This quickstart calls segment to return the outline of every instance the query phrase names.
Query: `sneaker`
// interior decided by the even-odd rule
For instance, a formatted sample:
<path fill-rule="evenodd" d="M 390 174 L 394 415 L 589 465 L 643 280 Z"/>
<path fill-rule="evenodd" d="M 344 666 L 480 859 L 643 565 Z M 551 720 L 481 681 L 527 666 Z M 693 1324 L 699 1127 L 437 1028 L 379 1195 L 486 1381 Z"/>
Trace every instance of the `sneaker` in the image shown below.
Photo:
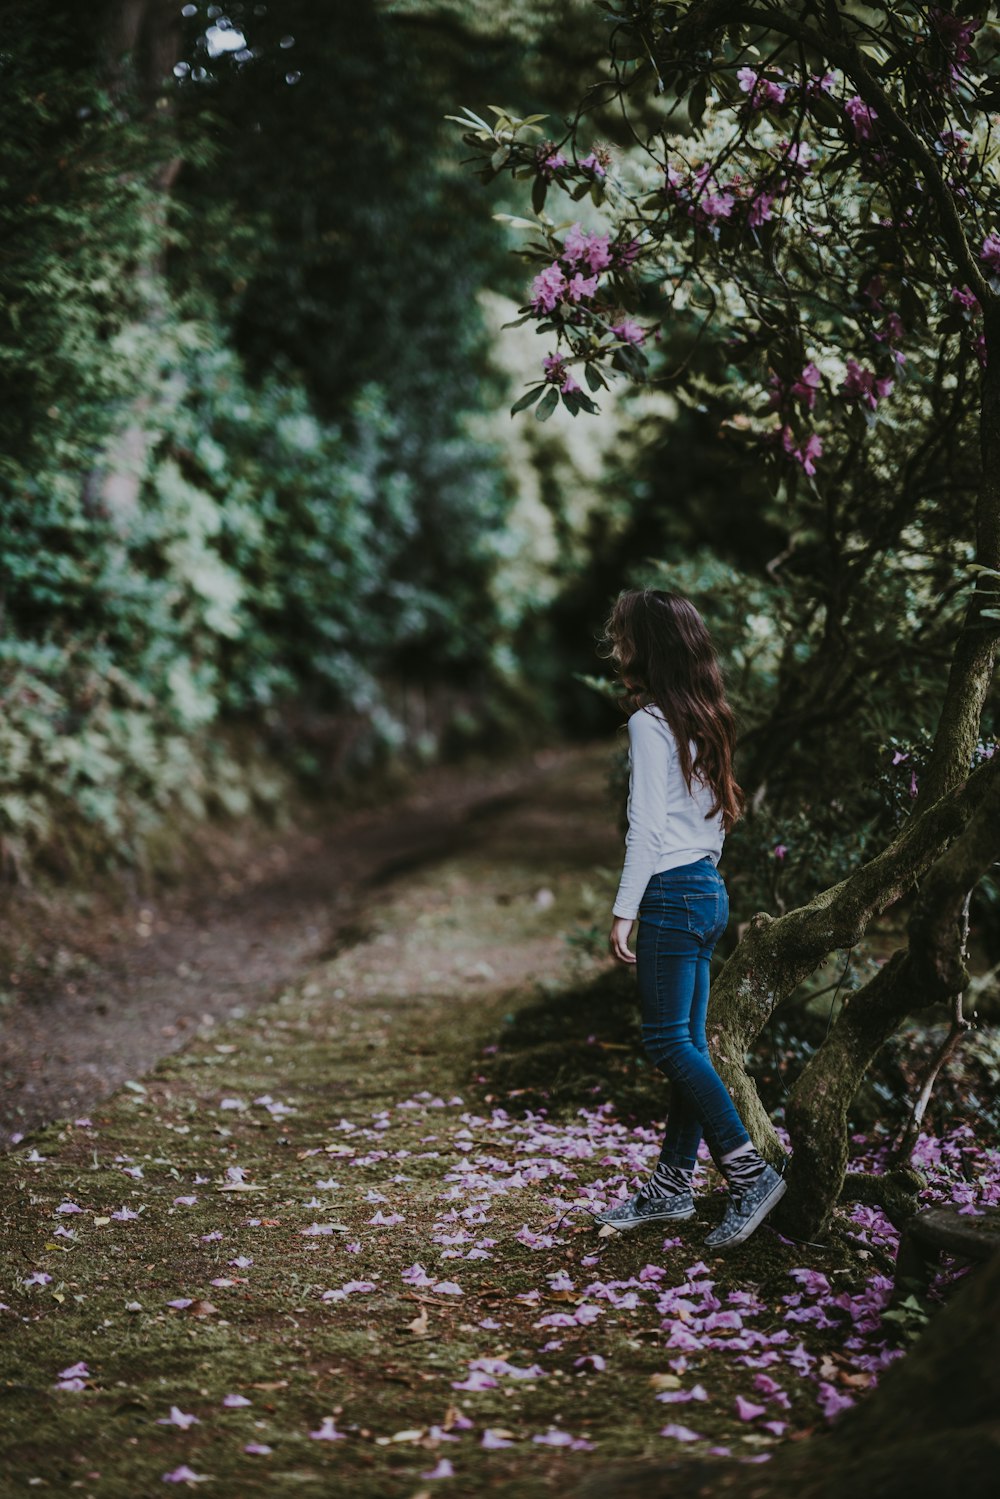
<path fill-rule="evenodd" d="M 713 1249 L 728 1249 L 745 1241 L 763 1221 L 784 1195 L 787 1189 L 787 1182 L 769 1165 L 753 1185 L 740 1189 L 731 1189 L 724 1216 L 721 1222 L 705 1239 L 706 1247 Z"/>
<path fill-rule="evenodd" d="M 695 1211 L 693 1195 L 689 1190 L 665 1197 L 645 1197 L 637 1193 L 614 1207 L 593 1215 L 596 1222 L 624 1231 L 646 1223 L 687 1219 L 693 1216 Z"/>

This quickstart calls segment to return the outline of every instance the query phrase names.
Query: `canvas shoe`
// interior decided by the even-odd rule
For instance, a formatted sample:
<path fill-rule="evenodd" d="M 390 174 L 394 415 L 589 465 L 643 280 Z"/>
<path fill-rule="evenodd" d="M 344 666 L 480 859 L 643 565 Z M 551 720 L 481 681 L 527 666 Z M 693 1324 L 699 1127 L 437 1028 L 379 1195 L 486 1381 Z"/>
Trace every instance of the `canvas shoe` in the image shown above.
<path fill-rule="evenodd" d="M 723 1220 L 705 1239 L 706 1247 L 713 1249 L 727 1249 L 743 1242 L 750 1236 L 783 1197 L 787 1189 L 787 1182 L 769 1164 L 755 1183 L 747 1188 L 731 1188 Z"/>
<path fill-rule="evenodd" d="M 609 1225 L 620 1231 L 626 1231 L 646 1223 L 687 1219 L 693 1216 L 695 1211 L 693 1195 L 689 1190 L 664 1197 L 644 1197 L 637 1193 L 624 1201 L 605 1211 L 594 1214 L 595 1221 L 603 1225 Z"/>

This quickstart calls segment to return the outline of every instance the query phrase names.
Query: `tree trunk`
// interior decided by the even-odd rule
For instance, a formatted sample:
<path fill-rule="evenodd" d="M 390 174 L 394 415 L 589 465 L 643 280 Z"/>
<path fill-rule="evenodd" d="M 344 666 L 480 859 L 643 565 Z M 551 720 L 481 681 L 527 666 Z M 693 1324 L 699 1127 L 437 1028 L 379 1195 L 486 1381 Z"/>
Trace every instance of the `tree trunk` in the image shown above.
<path fill-rule="evenodd" d="M 1000 1469 L 1000 1362 L 997 1356 L 997 1329 L 1000 1324 L 1000 1253 L 963 1283 L 909 1354 L 887 1371 L 874 1393 L 838 1419 L 829 1434 L 782 1446 L 766 1465 L 749 1465 L 739 1462 L 696 1462 L 643 1464 L 594 1474 L 574 1494 L 574 1499 L 782 1499 L 844 1499 L 845 1494 L 884 1499 L 936 1499 L 951 1492 L 965 1499 L 993 1499 Z"/>
<path fill-rule="evenodd" d="M 714 1061 L 760 1151 L 775 1163 L 784 1155 L 768 1115 L 744 1066 L 745 1056 L 774 1011 L 834 950 L 852 947 L 861 939 L 870 921 L 909 891 L 963 830 L 978 809 L 996 772 L 992 761 L 921 814 L 913 814 L 893 844 L 838 885 L 821 893 L 806 905 L 775 919 L 761 913 L 753 918 L 748 931 L 714 983 L 708 1017 L 708 1037 Z"/>
<path fill-rule="evenodd" d="M 813 1054 L 790 1092 L 786 1116 L 794 1151 L 788 1175 L 789 1190 L 780 1221 L 795 1237 L 810 1238 L 822 1230 L 839 1197 L 844 1180 L 848 1154 L 848 1111 L 860 1082 L 879 1049 L 907 1015 L 920 1008 L 948 1001 L 965 989 L 969 977 L 965 967 L 966 908 L 969 894 L 1000 851 L 1000 757 L 988 763 L 980 780 L 986 791 L 976 815 L 926 874 L 908 924 L 909 949 L 896 952 L 868 984 L 849 997 L 824 1044 Z"/>

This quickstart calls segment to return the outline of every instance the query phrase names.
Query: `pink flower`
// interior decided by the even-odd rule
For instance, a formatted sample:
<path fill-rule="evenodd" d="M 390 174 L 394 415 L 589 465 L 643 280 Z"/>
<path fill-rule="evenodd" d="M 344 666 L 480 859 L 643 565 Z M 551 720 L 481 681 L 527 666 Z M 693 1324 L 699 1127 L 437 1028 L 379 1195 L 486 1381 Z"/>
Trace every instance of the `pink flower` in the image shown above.
<path fill-rule="evenodd" d="M 747 222 L 750 227 L 758 227 L 763 223 L 772 219 L 772 209 L 774 201 L 774 195 L 764 191 L 760 191 L 753 198 L 750 203 L 747 215 Z"/>
<path fill-rule="evenodd" d="M 589 1368 L 596 1372 L 604 1372 L 606 1368 L 606 1361 L 600 1354 L 588 1354 L 577 1358 L 574 1362 L 574 1368 Z"/>
<path fill-rule="evenodd" d="M 582 300 L 591 298 L 596 293 L 600 278 L 596 275 L 586 279 L 581 273 L 577 272 L 571 278 L 568 284 L 567 290 L 570 302 L 578 303 Z"/>
<path fill-rule="evenodd" d="M 797 380 L 791 385 L 789 393 L 792 397 L 803 401 L 810 411 L 815 407 L 816 395 L 821 383 L 821 375 L 814 363 L 810 362 L 803 369 Z"/>
<path fill-rule="evenodd" d="M 531 288 L 531 305 L 535 311 L 552 311 L 567 288 L 566 277 L 560 266 L 555 262 L 535 276 Z"/>
<path fill-rule="evenodd" d="M 806 81 L 804 91 L 807 97 L 817 97 L 831 92 L 836 80 L 836 75 L 830 71 L 820 75 L 811 75 Z"/>
<path fill-rule="evenodd" d="M 121 1208 L 110 1215 L 114 1220 L 121 1221 L 125 1221 L 136 1220 L 140 1216 L 138 1212 L 131 1210 L 124 1203 Z"/>
<path fill-rule="evenodd" d="M 606 169 L 605 164 L 601 161 L 596 152 L 591 152 L 588 156 L 582 159 L 579 163 L 580 170 L 591 173 L 598 178 L 604 178 L 606 174 Z"/>
<path fill-rule="evenodd" d="M 66 1380 L 89 1377 L 89 1370 L 86 1362 L 81 1361 L 59 1372 L 58 1377 L 61 1380 Z"/>
<path fill-rule="evenodd" d="M 980 258 L 993 275 L 1000 275 L 1000 237 L 995 233 L 990 233 L 984 238 L 980 254 Z"/>
<path fill-rule="evenodd" d="M 950 300 L 959 304 L 967 311 L 976 311 L 980 308 L 978 300 L 966 285 L 961 288 L 952 288 Z M 1000 254 L 1000 241 L 998 241 L 998 254 Z"/>
<path fill-rule="evenodd" d="M 609 235 L 595 233 L 590 235 L 584 257 L 592 273 L 597 273 L 607 268 L 611 263 L 611 254 L 609 246 Z"/>
<path fill-rule="evenodd" d="M 737 80 L 742 91 L 750 96 L 748 102 L 753 109 L 762 110 L 770 106 L 780 106 L 784 103 L 788 87 L 787 83 L 781 83 L 756 72 L 752 67 L 742 67 L 737 74 Z"/>
<path fill-rule="evenodd" d="M 552 180 L 556 171 L 567 166 L 567 158 L 550 142 L 544 142 L 538 149 L 536 153 L 536 162 L 540 176 L 547 181 Z"/>
<path fill-rule="evenodd" d="M 623 342 L 638 346 L 645 342 L 645 331 L 639 325 L 629 318 L 624 318 L 621 323 L 611 326 L 610 331 L 617 338 Z"/>
<path fill-rule="evenodd" d="M 811 433 L 802 447 L 795 448 L 795 439 L 790 427 L 786 425 L 781 428 L 780 435 L 783 448 L 788 455 L 801 465 L 805 473 L 810 476 L 815 474 L 814 460 L 823 454 L 822 439 L 815 433 Z"/>
<path fill-rule="evenodd" d="M 697 206 L 701 216 L 706 219 L 713 222 L 731 215 L 735 200 L 732 193 L 725 190 L 704 193 L 700 198 Z"/>
<path fill-rule="evenodd" d="M 575 265 L 585 255 L 589 241 L 589 236 L 580 223 L 576 221 L 566 233 L 563 242 L 561 259 Z"/>
<path fill-rule="evenodd" d="M 41 1271 L 37 1271 L 28 1277 L 23 1282 L 25 1286 L 38 1285 L 43 1286 L 51 1282 L 53 1277 L 48 1273 Z"/>
<path fill-rule="evenodd" d="M 872 139 L 874 134 L 874 125 L 878 118 L 877 113 L 857 95 L 846 101 L 844 106 L 845 112 L 851 122 L 854 130 L 855 140 L 859 143 L 864 143 Z"/>
<path fill-rule="evenodd" d="M 873 411 L 877 409 L 879 400 L 888 396 L 893 390 L 894 382 L 889 379 L 876 377 L 874 373 L 859 365 L 852 357 L 847 362 L 847 374 L 840 388 L 842 394 L 849 398 L 857 399 Z"/>
<path fill-rule="evenodd" d="M 496 1450 L 514 1445 L 512 1441 L 499 1435 L 492 1428 L 485 1428 L 480 1445 L 487 1450 Z"/>
<path fill-rule="evenodd" d="M 80 1213 L 84 1211 L 81 1207 L 71 1201 L 64 1201 L 57 1207 L 56 1212 L 65 1215 Z"/>
<path fill-rule="evenodd" d="M 812 147 L 806 142 L 784 142 L 782 149 L 782 160 L 801 176 L 809 172 L 812 153 Z"/>

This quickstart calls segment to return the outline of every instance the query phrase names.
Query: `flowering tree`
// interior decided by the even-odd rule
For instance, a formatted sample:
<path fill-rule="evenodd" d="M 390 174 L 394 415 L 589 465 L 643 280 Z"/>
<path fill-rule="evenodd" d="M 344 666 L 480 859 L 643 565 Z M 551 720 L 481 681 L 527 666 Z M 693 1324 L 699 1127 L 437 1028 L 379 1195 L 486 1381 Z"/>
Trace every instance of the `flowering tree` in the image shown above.
<path fill-rule="evenodd" d="M 594 85 L 560 139 L 543 138 L 538 117 L 465 118 L 466 134 L 487 179 L 503 172 L 530 181 L 535 220 L 512 220 L 534 232 L 524 252 L 539 263 L 522 316 L 553 340 L 540 372 L 513 410 L 587 412 L 614 375 L 684 382 L 692 371 L 690 348 L 703 338 L 721 338 L 745 392 L 745 407 L 729 416 L 729 430 L 816 527 L 837 525 L 844 543 L 873 524 L 863 505 L 877 492 L 878 526 L 925 527 L 936 502 L 911 507 L 912 487 L 891 482 L 893 411 L 905 404 L 916 451 L 931 452 L 947 432 L 978 422 L 974 516 L 956 554 L 974 572 L 914 816 L 893 844 L 847 880 L 776 920 L 760 915 L 720 976 L 712 1003 L 715 1053 L 763 1148 L 778 1147 L 740 1058 L 775 1009 L 835 948 L 852 946 L 878 912 L 923 880 L 909 943 L 847 1005 L 793 1091 L 787 1116 L 795 1147 L 786 1222 L 807 1235 L 819 1230 L 844 1188 L 848 1107 L 874 1051 L 913 1008 L 953 997 L 964 989 L 964 917 L 969 893 L 992 861 L 1000 833 L 1000 767 L 989 762 L 970 776 L 998 645 L 994 598 L 1000 573 L 1000 154 L 991 127 L 1000 96 L 994 72 L 1000 28 L 976 6 L 910 4 L 849 8 L 808 0 L 781 5 L 724 0 L 600 0 L 611 25 L 609 74 Z M 601 227 L 559 226 L 544 212 L 556 188 L 606 216 Z M 631 141 L 624 152 L 593 144 L 588 132 L 591 114 L 615 104 Z M 656 338 L 663 325 L 689 329 L 688 348 L 678 367 L 667 369 Z"/>

